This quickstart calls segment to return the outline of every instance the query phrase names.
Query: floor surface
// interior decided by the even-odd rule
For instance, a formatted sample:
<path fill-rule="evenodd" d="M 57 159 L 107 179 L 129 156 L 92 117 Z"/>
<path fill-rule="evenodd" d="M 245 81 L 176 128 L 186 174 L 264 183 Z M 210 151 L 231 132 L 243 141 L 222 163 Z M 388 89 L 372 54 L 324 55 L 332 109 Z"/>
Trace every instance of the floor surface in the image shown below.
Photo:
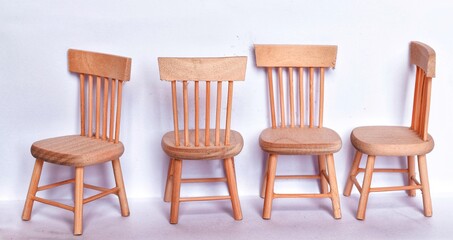
<path fill-rule="evenodd" d="M 35 202 L 31 221 L 21 221 L 23 201 L 0 201 L 0 239 L 167 239 L 210 239 L 248 239 L 356 239 L 450 239 L 453 234 L 453 226 L 450 221 L 453 216 L 453 210 L 449 205 L 453 200 L 453 196 L 433 196 L 433 217 L 428 218 L 423 216 L 421 195 L 411 199 L 403 193 L 381 193 L 370 195 L 365 221 L 355 220 L 355 213 L 359 196 L 355 194 L 348 198 L 341 196 L 342 219 L 336 220 L 332 217 L 330 200 L 326 199 L 278 199 L 274 200 L 271 220 L 262 220 L 261 215 L 263 200 L 258 197 L 241 197 L 241 204 L 244 217 L 243 221 L 234 221 L 231 215 L 231 206 L 229 201 L 199 202 L 181 203 L 179 221 L 176 225 L 168 224 L 170 205 L 159 199 L 129 199 L 131 215 L 127 217 L 120 217 L 118 201 L 111 196 L 85 205 L 83 235 L 78 237 L 72 235 L 72 212 Z"/>

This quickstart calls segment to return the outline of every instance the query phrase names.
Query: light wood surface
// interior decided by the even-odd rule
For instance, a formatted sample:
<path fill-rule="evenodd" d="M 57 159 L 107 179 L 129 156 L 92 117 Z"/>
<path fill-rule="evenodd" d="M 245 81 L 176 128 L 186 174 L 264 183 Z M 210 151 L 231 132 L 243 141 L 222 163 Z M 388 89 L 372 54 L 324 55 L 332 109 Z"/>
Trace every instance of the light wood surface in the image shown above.
<path fill-rule="evenodd" d="M 324 92 L 325 70 L 335 67 L 336 61 L 337 46 L 317 45 L 266 45 L 256 44 L 255 49 L 256 63 L 257 67 L 265 67 L 267 75 L 270 109 L 271 126 L 261 132 L 259 139 L 260 146 L 268 155 L 261 194 L 264 198 L 263 219 L 271 219 L 272 202 L 273 198 L 330 198 L 332 202 L 333 215 L 336 219 L 341 218 L 341 212 L 335 172 L 333 154 L 341 149 L 342 144 L 341 139 L 335 131 L 323 126 L 324 114 Z M 279 155 L 318 155 L 319 170 L 316 175 L 276 175 L 277 160 Z M 274 181 L 286 179 L 319 179 L 320 193 L 284 194 L 274 192 Z"/>
<path fill-rule="evenodd" d="M 118 195 L 121 209 L 122 216 L 129 216 L 129 210 L 119 159 L 124 151 L 124 146 L 119 140 L 123 81 L 130 80 L 131 59 L 129 58 L 106 54 L 70 49 L 68 53 L 68 59 L 69 71 L 78 74 L 80 83 L 80 105 L 81 126 L 80 135 L 72 135 L 50 138 L 34 142 L 31 147 L 31 153 L 36 161 L 22 217 L 23 220 L 30 220 L 33 202 L 36 201 L 74 212 L 74 235 L 81 235 L 83 227 L 83 205 L 110 194 Z M 111 188 L 99 187 L 84 183 L 84 167 L 105 162 L 112 161 L 113 171 L 115 179 L 115 187 Z M 75 168 L 75 178 L 62 181 L 42 186 L 38 186 L 44 162 L 49 163 L 68 166 Z M 74 184 L 74 206 L 65 205 L 55 201 L 35 196 L 38 192 L 66 184 Z M 101 192 L 84 199 L 84 188 L 88 188 Z"/>
<path fill-rule="evenodd" d="M 398 126 L 372 126 L 358 127 L 354 129 L 351 134 L 351 142 L 356 151 L 344 192 L 344 196 L 350 196 L 353 185 L 357 187 L 361 196 L 360 197 L 357 213 L 357 219 L 364 220 L 368 199 L 370 192 L 398 191 L 407 191 L 407 194 L 412 197 L 416 195 L 415 191 L 418 189 L 422 191 L 424 211 L 424 215 L 428 217 L 432 215 L 432 206 L 431 202 L 426 160 L 426 156 L 434 147 L 434 140 L 428 133 L 428 125 L 430 105 L 431 87 L 431 83 L 432 79 L 435 75 L 435 53 L 433 49 L 424 43 L 416 42 L 411 42 L 410 47 L 410 60 L 411 64 L 415 65 L 415 83 L 411 125 L 410 127 Z M 379 172 L 402 173 L 407 174 L 407 181 L 405 185 L 401 186 L 371 187 L 372 178 L 373 174 Z M 374 168 L 374 166 L 377 156 L 403 156 L 407 158 L 407 168 L 400 169 L 386 168 Z M 417 156 L 421 182 L 416 179 L 415 156 Z M 367 155 L 367 159 L 365 168 L 360 167 L 361 158 L 363 154 Z M 357 177 L 359 173 L 364 173 L 362 186 L 358 181 Z"/>
<path fill-rule="evenodd" d="M 171 201 L 170 216 L 170 223 L 174 224 L 178 223 L 180 202 L 222 200 L 231 200 L 234 220 L 242 220 L 242 214 L 236 184 L 236 176 L 234 166 L 234 157 L 241 152 L 243 145 L 243 139 L 240 133 L 231 129 L 233 93 L 233 85 L 235 81 L 241 81 L 245 79 L 246 57 L 196 58 L 162 58 L 158 59 L 161 80 L 170 81 L 171 85 L 173 122 L 174 129 L 163 136 L 161 143 L 163 151 L 170 157 L 165 190 L 164 201 Z M 213 160 L 218 159 L 223 160 L 226 178 L 197 178 L 181 179 L 183 160 Z M 229 196 L 180 197 L 181 183 L 202 183 L 205 182 L 227 182 Z"/>

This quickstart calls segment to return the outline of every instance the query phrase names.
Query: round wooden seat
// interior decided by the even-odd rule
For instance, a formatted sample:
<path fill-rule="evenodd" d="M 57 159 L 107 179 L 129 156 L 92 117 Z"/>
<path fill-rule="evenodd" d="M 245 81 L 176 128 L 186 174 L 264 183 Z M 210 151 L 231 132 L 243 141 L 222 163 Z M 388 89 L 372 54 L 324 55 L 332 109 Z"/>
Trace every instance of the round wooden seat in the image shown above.
<path fill-rule="evenodd" d="M 341 149 L 342 143 L 340 136 L 333 130 L 328 128 L 307 128 L 268 128 L 262 131 L 260 135 L 259 142 L 262 149 L 269 153 L 293 155 L 316 154 L 329 154 L 337 152 Z"/>
<path fill-rule="evenodd" d="M 61 165 L 81 167 L 100 163 L 120 158 L 124 151 L 124 147 L 121 142 L 115 143 L 100 139 L 77 135 L 69 135 L 41 140 L 33 143 L 31 147 L 31 154 L 36 158 L 48 162 Z"/>
<path fill-rule="evenodd" d="M 413 129 L 412 131 L 409 127 L 399 126 L 365 126 L 363 127 L 359 127 L 354 129 L 351 134 L 351 141 L 354 147 L 361 152 L 368 155 L 391 156 L 402 156 L 423 155 L 431 152 L 434 147 L 434 139 L 429 134 L 426 142 L 422 140 Z"/>
<path fill-rule="evenodd" d="M 182 144 L 178 147 L 175 143 L 174 131 L 168 132 L 162 137 L 162 148 L 168 156 L 175 159 L 196 160 L 203 160 L 222 159 L 234 157 L 240 153 L 243 147 L 243 138 L 239 132 L 231 130 L 230 135 L 230 141 L 229 145 L 224 145 L 223 142 L 219 145 L 215 147 L 215 130 L 210 130 L 210 137 L 211 140 L 209 146 L 205 146 L 204 142 L 199 144 L 201 146 L 195 146 L 195 143 L 192 141 L 186 146 Z M 189 130 L 189 139 L 195 139 L 195 130 Z M 220 130 L 220 139 L 225 139 L 225 130 Z M 184 135 L 182 130 L 179 132 L 180 142 L 183 142 Z M 199 132 L 200 136 L 205 136 L 205 130 L 200 130 Z"/>

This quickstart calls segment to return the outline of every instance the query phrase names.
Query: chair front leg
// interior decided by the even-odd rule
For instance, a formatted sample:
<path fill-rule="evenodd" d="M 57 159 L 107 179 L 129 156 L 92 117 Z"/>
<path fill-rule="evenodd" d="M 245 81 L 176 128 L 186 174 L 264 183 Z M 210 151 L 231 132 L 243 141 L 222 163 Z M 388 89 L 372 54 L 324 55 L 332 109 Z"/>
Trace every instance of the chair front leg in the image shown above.
<path fill-rule="evenodd" d="M 413 180 L 414 177 L 415 179 L 415 157 L 413 156 L 407 156 L 408 172 L 408 185 L 413 186 L 417 185 L 416 184 Z M 409 196 L 414 197 L 416 196 L 416 190 L 414 189 L 410 190 L 408 190 L 407 193 Z"/>
<path fill-rule="evenodd" d="M 173 182 L 171 200 L 170 221 L 171 224 L 175 224 L 178 223 L 179 208 L 180 202 L 180 189 L 181 185 L 182 165 L 182 160 L 178 159 L 174 159 L 173 166 L 174 167 Z"/>
<path fill-rule="evenodd" d="M 422 193 L 424 210 L 424 214 L 427 218 L 432 216 L 432 204 L 430 194 L 430 190 L 428 176 L 426 159 L 426 155 L 422 155 L 418 156 L 418 163 L 420 174 L 420 179 L 422 187 Z"/>
<path fill-rule="evenodd" d="M 324 177 L 323 173 L 321 172 L 326 172 L 326 156 L 324 155 L 318 155 L 318 164 L 319 172 L 321 193 L 324 194 L 328 192 L 328 183 Z"/>
<path fill-rule="evenodd" d="M 369 194 L 371 185 L 373 170 L 374 170 L 375 156 L 369 155 L 367 159 L 367 162 L 363 181 L 361 194 L 359 202 L 359 204 L 357 212 L 357 219 L 362 220 L 365 218 L 365 215 L 367 204 Z"/>
<path fill-rule="evenodd" d="M 265 197 L 266 188 L 268 175 L 268 160 L 266 160 L 265 165 L 266 163 L 265 168 L 265 172 L 263 176 L 262 187 L 260 194 L 260 197 L 263 198 Z"/>
<path fill-rule="evenodd" d="M 234 166 L 234 162 L 233 158 L 226 158 L 228 159 L 224 159 L 224 166 L 227 179 L 227 184 L 231 199 L 233 211 L 233 215 L 235 220 L 242 220 L 243 217 L 242 214 L 239 198 L 238 196 L 237 185 Z"/>
<path fill-rule="evenodd" d="M 76 167 L 75 170 L 75 189 L 74 210 L 74 235 L 80 235 L 82 234 L 83 222 L 83 206 L 84 176 L 84 168 L 82 167 Z"/>
<path fill-rule="evenodd" d="M 329 154 L 328 156 L 327 154 L 327 162 L 328 174 L 330 186 L 331 199 L 332 203 L 333 213 L 335 219 L 340 219 L 341 217 L 341 211 L 340 202 L 337 183 L 336 176 L 333 154 Z"/>
<path fill-rule="evenodd" d="M 265 194 L 263 212 L 263 219 L 270 219 L 271 215 L 272 206 L 272 202 L 274 197 L 274 184 L 276 172 L 277 160 L 277 155 L 273 154 L 269 154 L 268 164 L 267 175 L 266 191 Z"/>
<path fill-rule="evenodd" d="M 112 166 L 113 168 L 116 185 L 119 189 L 118 191 L 118 195 L 121 211 L 121 215 L 124 217 L 129 216 L 130 214 L 125 188 L 120 162 L 120 161 L 121 160 L 117 159 L 112 161 Z"/>
<path fill-rule="evenodd" d="M 362 153 L 360 151 L 356 150 L 353 163 L 350 170 L 345 188 L 343 194 L 345 196 L 350 196 L 352 190 L 353 184 L 353 178 L 356 178 L 359 168 L 360 162 L 362 157 Z"/>
<path fill-rule="evenodd" d="M 33 208 L 34 198 L 36 195 L 39 183 L 43 165 L 44 160 L 36 159 L 28 191 L 26 200 L 23 211 L 22 218 L 25 222 L 26 221 L 30 220 L 32 208 Z"/>
<path fill-rule="evenodd" d="M 165 189 L 164 198 L 164 202 L 169 202 L 171 201 L 172 189 L 173 184 L 174 166 L 174 160 L 172 157 L 169 162 L 167 176 Z"/>

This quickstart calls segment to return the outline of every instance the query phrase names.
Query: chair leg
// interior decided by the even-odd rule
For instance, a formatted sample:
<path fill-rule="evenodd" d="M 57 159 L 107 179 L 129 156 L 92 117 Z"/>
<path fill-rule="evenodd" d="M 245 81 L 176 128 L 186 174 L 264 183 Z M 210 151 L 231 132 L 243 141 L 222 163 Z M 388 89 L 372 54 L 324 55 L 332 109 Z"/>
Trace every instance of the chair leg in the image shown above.
<path fill-rule="evenodd" d="M 74 210 L 74 235 L 81 235 L 82 233 L 82 229 L 83 225 L 82 221 L 83 215 L 83 205 L 84 175 L 84 168 L 82 167 L 76 167 L 75 170 L 75 189 Z"/>
<path fill-rule="evenodd" d="M 43 165 L 43 160 L 37 159 L 36 159 L 28 191 L 26 200 L 23 211 L 22 218 L 25 222 L 26 221 L 30 220 L 31 216 L 31 212 L 33 207 L 34 199 L 35 196 L 37 191 Z"/>
<path fill-rule="evenodd" d="M 326 172 L 326 156 L 324 155 L 318 155 L 318 160 L 319 172 L 321 189 L 321 193 L 323 193 L 323 194 L 328 192 L 328 185 L 327 181 L 324 177 L 322 173 L 323 171 Z"/>
<path fill-rule="evenodd" d="M 430 190 L 428 176 L 427 168 L 426 157 L 425 155 L 421 155 L 419 156 L 418 157 L 418 163 L 420 174 L 420 179 L 422 187 L 422 193 L 424 210 L 424 214 L 427 218 L 432 216 L 432 204 L 430 194 Z"/>
<path fill-rule="evenodd" d="M 353 183 L 352 179 L 355 178 L 356 178 L 359 168 L 360 162 L 362 157 L 362 153 L 358 151 L 356 151 L 353 163 L 350 170 L 345 188 L 343 194 L 345 196 L 350 196 L 352 191 Z"/>
<path fill-rule="evenodd" d="M 415 157 L 413 156 L 407 156 L 408 170 L 408 185 L 413 186 L 417 185 L 416 184 L 413 180 L 414 177 L 415 179 Z M 414 189 L 410 190 L 408 190 L 407 193 L 410 197 L 415 197 L 416 195 L 416 190 Z"/>
<path fill-rule="evenodd" d="M 173 182 L 174 168 L 173 163 L 174 165 L 174 159 L 170 159 L 168 167 L 167 177 L 165 189 L 164 198 L 164 202 L 169 202 L 171 201 L 171 197 Z"/>
<path fill-rule="evenodd" d="M 274 184 L 276 172 L 277 160 L 277 155 L 273 154 L 269 154 L 268 162 L 267 177 L 266 189 L 264 201 L 263 214 L 263 219 L 270 219 L 271 215 L 272 206 L 272 202 L 274 197 Z"/>
<path fill-rule="evenodd" d="M 178 159 L 174 159 L 173 165 L 174 169 L 173 176 L 173 182 L 171 198 L 170 222 L 170 223 L 174 224 L 178 223 L 179 208 L 180 200 L 181 175 L 182 173 L 182 160 Z"/>
<path fill-rule="evenodd" d="M 335 168 L 333 155 L 329 154 L 328 156 L 327 154 L 327 162 L 328 174 L 330 186 L 330 190 L 332 203 L 333 213 L 335 219 L 340 219 L 341 217 L 341 211 L 340 202 L 337 183 L 336 177 L 336 173 Z"/>
<path fill-rule="evenodd" d="M 268 171 L 268 161 L 266 161 L 265 172 L 263 176 L 262 188 L 261 189 L 260 197 L 263 198 L 265 197 L 266 185 L 267 185 Z"/>
<path fill-rule="evenodd" d="M 368 198 L 370 190 L 371 183 L 375 160 L 375 156 L 369 155 L 367 159 L 367 162 L 363 181 L 361 194 L 359 202 L 359 204 L 357 212 L 357 219 L 362 220 L 365 218 L 365 214 L 367 205 Z"/>
<path fill-rule="evenodd" d="M 233 158 L 226 158 L 228 159 L 224 159 L 224 165 L 227 179 L 227 183 L 231 199 L 233 211 L 233 215 L 235 220 L 242 220 L 242 217 L 243 218 L 239 199 L 238 195 L 236 178 L 235 173 L 234 166 L 234 162 Z"/>
<path fill-rule="evenodd" d="M 121 214 L 124 218 L 130 215 L 128 204 L 123 177 L 120 162 L 120 160 L 118 159 L 112 161 L 112 166 L 113 168 L 116 185 L 119 188 L 118 195 L 121 210 Z"/>

